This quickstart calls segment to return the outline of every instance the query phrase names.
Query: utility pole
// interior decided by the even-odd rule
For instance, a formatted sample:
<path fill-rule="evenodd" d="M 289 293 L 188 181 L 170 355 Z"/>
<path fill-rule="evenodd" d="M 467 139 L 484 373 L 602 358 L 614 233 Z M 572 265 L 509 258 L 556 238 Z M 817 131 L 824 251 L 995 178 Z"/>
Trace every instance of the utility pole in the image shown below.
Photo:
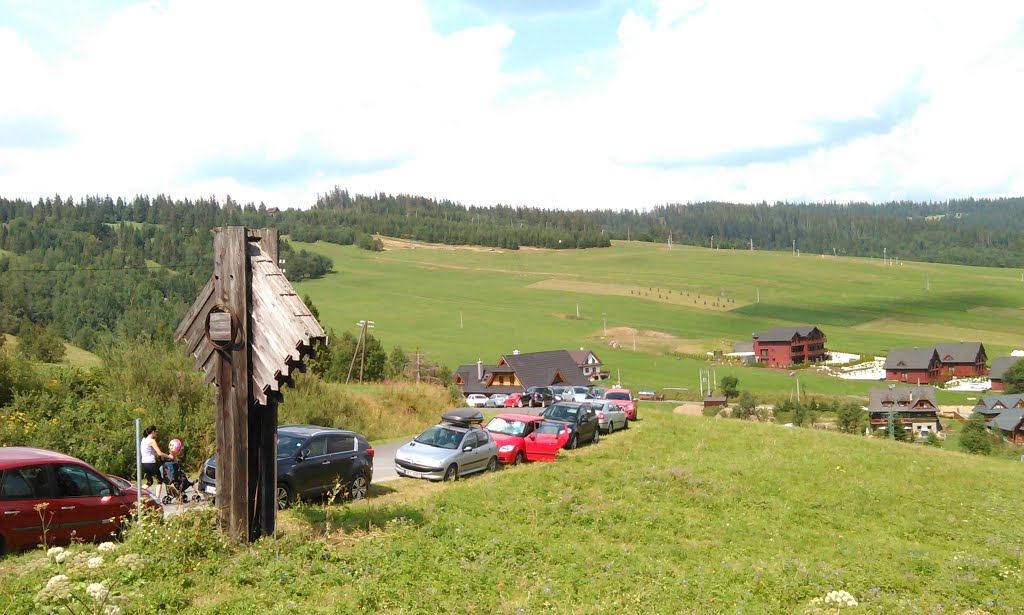
<path fill-rule="evenodd" d="M 759 286 L 756 290 L 756 302 L 758 303 L 760 302 L 759 291 Z"/>
<path fill-rule="evenodd" d="M 350 367 L 346 381 L 346 385 L 351 379 L 352 372 L 354 368 L 355 355 L 360 354 L 361 347 L 359 382 L 363 382 L 364 367 L 365 361 L 366 345 L 365 341 L 367 330 L 374 328 L 374 321 L 362 320 L 357 323 L 360 328 L 360 336 L 357 341 L 357 345 L 350 363 Z"/>
<path fill-rule="evenodd" d="M 636 352 L 636 331 L 634 328 L 633 333 L 633 352 Z"/>
<path fill-rule="evenodd" d="M 714 235 L 711 235 L 711 248 L 713 251 L 714 247 Z M 1022 280 L 1024 280 L 1024 274 L 1022 274 Z"/>
<path fill-rule="evenodd" d="M 577 301 L 576 306 L 576 319 L 579 320 L 580 318 L 579 304 Z"/>
<path fill-rule="evenodd" d="M 750 241 L 750 251 L 752 251 L 754 250 L 754 246 L 753 241 L 751 236 Z"/>
<path fill-rule="evenodd" d="M 670 231 L 668 238 L 667 247 L 668 251 L 672 249 L 672 235 Z"/>
<path fill-rule="evenodd" d="M 460 317 L 460 329 L 463 329 L 464 324 L 463 317 L 463 313 L 461 309 L 459 313 Z"/>
<path fill-rule="evenodd" d="M 797 378 L 796 377 L 796 382 L 797 400 L 798 404 L 801 400 L 801 395 L 799 379 Z"/>
<path fill-rule="evenodd" d="M 930 291 L 930 278 L 929 274 L 926 274 L 926 291 Z"/>
<path fill-rule="evenodd" d="M 883 263 L 884 265 L 887 259 L 886 252 L 887 252 L 887 248 L 883 247 Z"/>
<path fill-rule="evenodd" d="M 607 330 L 606 313 L 602 313 L 603 329 L 604 338 L 605 337 L 607 337 Z M 1024 274 L 1022 274 L 1022 281 L 1024 281 Z"/>
<path fill-rule="evenodd" d="M 795 240 L 796 239 L 792 240 L 792 251 L 795 256 L 796 253 Z"/>

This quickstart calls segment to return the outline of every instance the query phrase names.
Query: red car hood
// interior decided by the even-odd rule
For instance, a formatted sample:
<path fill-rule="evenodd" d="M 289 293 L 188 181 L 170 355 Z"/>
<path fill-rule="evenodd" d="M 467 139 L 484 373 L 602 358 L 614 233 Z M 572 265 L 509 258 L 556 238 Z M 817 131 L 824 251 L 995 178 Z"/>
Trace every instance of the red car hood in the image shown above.
<path fill-rule="evenodd" d="M 491 433 L 492 438 L 499 448 L 502 446 L 507 444 L 515 446 L 521 446 L 524 439 L 522 436 L 516 436 L 501 434 Z"/>
<path fill-rule="evenodd" d="M 634 403 L 633 401 L 621 400 L 604 400 L 610 402 L 623 409 L 627 408 L 633 405 Z"/>

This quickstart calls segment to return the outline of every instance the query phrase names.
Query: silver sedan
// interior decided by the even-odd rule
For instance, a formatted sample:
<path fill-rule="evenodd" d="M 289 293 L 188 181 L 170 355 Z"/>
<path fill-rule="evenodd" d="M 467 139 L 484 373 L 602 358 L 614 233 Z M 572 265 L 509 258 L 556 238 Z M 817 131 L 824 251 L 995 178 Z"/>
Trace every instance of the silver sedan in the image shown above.
<path fill-rule="evenodd" d="M 473 473 L 487 471 L 492 472 L 498 469 L 497 446 L 488 431 L 478 426 L 466 427 L 443 423 L 430 428 L 399 449 L 395 456 L 395 470 L 398 475 L 413 478 L 425 478 L 432 481 L 451 480 Z"/>
<path fill-rule="evenodd" d="M 614 403 L 606 401 L 595 400 L 590 402 L 596 412 L 599 422 L 599 429 L 604 433 L 611 433 L 616 430 L 628 428 L 628 417 L 624 411 Z"/>

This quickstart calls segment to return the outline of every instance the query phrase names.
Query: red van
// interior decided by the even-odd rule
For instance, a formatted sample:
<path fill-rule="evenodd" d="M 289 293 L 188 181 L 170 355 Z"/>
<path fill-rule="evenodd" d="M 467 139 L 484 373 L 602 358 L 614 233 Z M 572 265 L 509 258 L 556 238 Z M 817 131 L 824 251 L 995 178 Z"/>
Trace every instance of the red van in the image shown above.
<path fill-rule="evenodd" d="M 135 486 L 118 486 L 113 480 L 79 459 L 58 452 L 26 447 L 2 447 L 0 451 L 0 554 L 31 548 L 44 543 L 48 546 L 69 544 L 74 539 L 89 541 L 109 540 L 119 529 L 123 518 L 134 513 L 138 494 Z M 162 510 L 146 491 L 143 495 L 144 504 Z"/>

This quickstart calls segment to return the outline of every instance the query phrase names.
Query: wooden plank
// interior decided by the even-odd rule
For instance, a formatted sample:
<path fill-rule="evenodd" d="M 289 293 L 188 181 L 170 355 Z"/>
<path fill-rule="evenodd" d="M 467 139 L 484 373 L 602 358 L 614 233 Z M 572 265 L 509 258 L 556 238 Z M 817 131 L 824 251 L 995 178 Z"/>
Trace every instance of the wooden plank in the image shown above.
<path fill-rule="evenodd" d="M 218 489 L 217 499 L 222 528 L 230 535 L 241 540 L 250 539 L 249 510 L 253 510 L 254 494 L 250 492 L 249 467 L 249 423 L 250 385 L 248 351 L 249 327 L 247 319 L 249 299 L 249 270 L 246 252 L 246 233 L 243 227 L 220 228 L 215 236 L 214 265 L 215 296 L 217 303 L 228 307 L 238 316 L 241 344 L 233 345 L 226 351 L 218 353 L 217 437 Z"/>
<path fill-rule="evenodd" d="M 205 319 L 205 312 L 203 308 L 214 292 L 214 281 L 212 276 L 200 292 L 197 298 L 177 328 L 174 334 L 174 339 L 178 340 L 182 339 L 186 332 L 191 326 L 196 319 Z"/>
<path fill-rule="evenodd" d="M 203 317 L 195 319 L 185 332 L 182 337 L 185 341 L 185 352 L 186 356 L 195 354 L 197 346 L 205 340 L 205 316 L 212 308 L 216 302 L 214 296 L 211 294 L 202 308 Z"/>

